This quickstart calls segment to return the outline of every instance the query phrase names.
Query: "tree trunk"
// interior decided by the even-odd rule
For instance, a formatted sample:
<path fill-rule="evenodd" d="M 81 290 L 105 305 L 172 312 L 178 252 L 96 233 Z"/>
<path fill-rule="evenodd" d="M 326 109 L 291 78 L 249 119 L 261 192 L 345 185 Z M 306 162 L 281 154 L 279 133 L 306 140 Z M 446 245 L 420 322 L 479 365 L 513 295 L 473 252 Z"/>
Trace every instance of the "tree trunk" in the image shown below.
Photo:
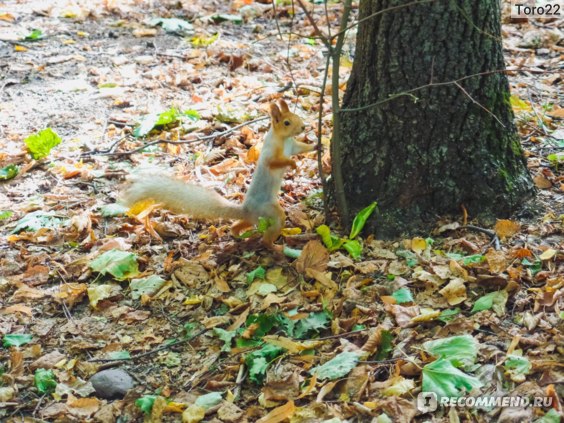
<path fill-rule="evenodd" d="M 527 169 L 513 121 L 508 83 L 505 74 L 500 31 L 499 0 L 436 0 L 386 12 L 360 23 L 358 30 L 355 60 L 340 114 L 342 127 L 340 147 L 342 162 L 333 164 L 342 168 L 346 201 L 353 214 L 373 201 L 378 201 L 379 212 L 371 228 L 378 236 L 389 237 L 428 230 L 435 224 L 439 215 L 451 214 L 460 216 L 463 207 L 483 224 L 492 224 L 495 218 L 506 217 L 534 194 L 534 187 Z M 360 0 L 360 19 L 384 9 L 408 3 L 412 0 Z M 430 83 L 438 85 L 407 92 Z M 352 110 L 377 103 L 381 103 L 358 111 Z"/>

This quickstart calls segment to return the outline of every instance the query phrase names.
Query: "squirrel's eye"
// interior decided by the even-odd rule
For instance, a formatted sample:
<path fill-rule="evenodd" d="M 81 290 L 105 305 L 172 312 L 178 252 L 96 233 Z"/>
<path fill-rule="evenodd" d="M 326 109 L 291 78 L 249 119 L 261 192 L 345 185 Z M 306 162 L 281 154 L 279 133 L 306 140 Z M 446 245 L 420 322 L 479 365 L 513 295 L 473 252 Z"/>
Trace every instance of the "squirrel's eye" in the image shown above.
<path fill-rule="evenodd" d="M 284 122 L 285 127 L 286 126 L 290 126 L 290 121 L 286 120 Z"/>

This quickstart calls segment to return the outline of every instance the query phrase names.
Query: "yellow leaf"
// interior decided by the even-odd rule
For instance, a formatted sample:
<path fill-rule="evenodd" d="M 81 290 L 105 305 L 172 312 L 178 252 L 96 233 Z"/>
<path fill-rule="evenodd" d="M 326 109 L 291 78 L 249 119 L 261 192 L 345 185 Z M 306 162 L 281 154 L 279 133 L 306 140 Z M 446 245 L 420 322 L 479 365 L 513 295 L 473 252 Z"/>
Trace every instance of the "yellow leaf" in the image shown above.
<path fill-rule="evenodd" d="M 297 227 L 293 227 L 295 228 L 283 228 L 281 232 L 282 236 L 289 236 L 301 234 L 302 232 L 301 228 Z"/>
<path fill-rule="evenodd" d="M 132 205 L 127 213 L 128 216 L 132 217 L 138 215 L 147 209 L 155 204 L 155 201 L 152 199 L 145 199 L 135 203 Z"/>
<path fill-rule="evenodd" d="M 89 33 L 82 31 L 77 31 L 77 36 L 81 37 L 85 38 L 83 37 L 88 37 L 89 35 Z"/>
<path fill-rule="evenodd" d="M 183 303 L 185 305 L 194 305 L 199 304 L 203 301 L 204 297 L 201 295 L 198 295 L 187 298 Z"/>
<path fill-rule="evenodd" d="M 532 110 L 531 105 L 527 102 L 521 99 L 517 96 L 513 94 L 510 98 L 510 103 L 514 111 L 530 111 Z"/>
<path fill-rule="evenodd" d="M 182 423 L 197 423 L 205 418 L 205 408 L 194 404 L 192 404 L 186 408 L 182 414 Z"/>
<path fill-rule="evenodd" d="M 503 240 L 512 236 L 519 232 L 521 227 L 519 223 L 511 220 L 498 220 L 494 228 L 497 235 Z"/>
<path fill-rule="evenodd" d="M 19 45 L 15 45 L 14 47 L 14 51 L 19 52 L 25 52 L 29 50 L 24 46 Z"/>
<path fill-rule="evenodd" d="M 187 405 L 183 403 L 175 402 L 172 401 L 167 403 L 164 409 L 164 412 L 173 413 L 182 413 L 183 411 L 187 406 Z"/>
<path fill-rule="evenodd" d="M 9 13 L 5 12 L 1 13 L 0 14 L 0 20 L 11 22 L 13 22 L 15 19 L 15 17 Z"/>
<path fill-rule="evenodd" d="M 539 258 L 544 261 L 546 260 L 550 260 L 552 258 L 556 255 L 557 251 L 551 248 L 549 249 L 548 249 L 541 254 Z"/>
<path fill-rule="evenodd" d="M 440 316 L 441 312 L 440 310 L 435 310 L 428 308 L 421 308 L 420 311 L 420 315 L 414 317 L 409 321 L 413 323 L 418 323 L 430 321 L 435 319 Z"/>
<path fill-rule="evenodd" d="M 65 45 L 72 45 L 76 43 L 75 40 L 71 39 L 66 39 L 68 40 L 64 40 L 63 43 Z"/>
<path fill-rule="evenodd" d="M 283 421 L 289 418 L 294 414 L 295 410 L 295 406 L 293 401 L 289 401 L 286 404 L 281 406 L 274 409 L 265 416 L 258 420 L 257 423 L 278 423 Z"/>
<path fill-rule="evenodd" d="M 425 239 L 418 237 L 416 237 L 411 240 L 411 248 L 414 252 L 419 254 L 426 250 L 427 245 Z"/>

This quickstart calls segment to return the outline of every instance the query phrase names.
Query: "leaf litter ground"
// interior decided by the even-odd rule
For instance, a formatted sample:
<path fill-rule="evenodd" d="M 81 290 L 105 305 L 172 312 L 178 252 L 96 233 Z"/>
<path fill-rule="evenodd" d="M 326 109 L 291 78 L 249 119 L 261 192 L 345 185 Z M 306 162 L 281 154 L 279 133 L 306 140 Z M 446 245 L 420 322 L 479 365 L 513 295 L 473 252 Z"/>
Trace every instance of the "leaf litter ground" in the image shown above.
<path fill-rule="evenodd" d="M 203 142 L 182 145 L 162 144 L 132 155 L 106 154 L 133 150 L 144 144 L 131 133 L 169 141 L 212 135 L 265 115 L 269 101 L 291 93 L 292 82 L 300 86 L 296 108 L 315 128 L 324 58 L 322 46 L 313 38 L 281 40 L 271 5 L 248 1 L 218 2 L 28 2 L 0 4 L 1 137 L 0 212 L 3 236 L 0 247 L 1 420 L 10 421 L 130 421 L 327 421 L 424 421 L 432 416 L 417 410 L 415 398 L 422 389 L 455 396 L 474 388 L 482 394 L 547 397 L 552 404 L 534 408 L 441 408 L 432 414 L 439 421 L 558 421 L 562 391 L 563 198 L 561 81 L 562 33 L 555 21 L 512 22 L 505 17 L 504 40 L 517 121 L 532 174 L 539 190 L 537 214 L 524 214 L 494 227 L 502 249 L 496 250 L 488 235 L 442 221 L 430 237 L 387 242 L 364 238 L 361 258 L 353 260 L 330 228 L 315 232 L 325 221 L 320 200 L 316 156 L 301 157 L 297 171 L 287 174 L 281 199 L 289 215 L 284 243 L 303 251 L 299 259 L 276 259 L 252 239 L 234 241 L 225 222 L 201 223 L 167 212 L 148 202 L 124 216 L 113 205 L 126 176 L 135 168 L 155 165 L 239 200 L 253 170 L 268 123 L 261 121 Z M 94 390 L 90 378 L 100 370 L 121 368 L 133 377 L 135 387 L 122 399 L 111 400 Z M 313 33 L 303 13 L 281 3 L 276 12 L 281 32 Z M 313 12 L 320 23 L 337 24 L 341 6 L 329 3 L 327 17 L 321 4 Z M 49 134 L 47 158 L 34 135 L 26 145 L 24 140 L 49 126 L 63 141 Z M 330 106 L 325 103 L 322 134 L 325 144 L 330 137 Z M 341 78 L 344 83 L 351 68 L 344 59 Z M 326 152 L 321 160 L 327 173 L 331 166 Z M 311 129 L 305 136 L 311 143 L 316 137 Z M 166 20 L 181 15 L 188 21 Z"/>

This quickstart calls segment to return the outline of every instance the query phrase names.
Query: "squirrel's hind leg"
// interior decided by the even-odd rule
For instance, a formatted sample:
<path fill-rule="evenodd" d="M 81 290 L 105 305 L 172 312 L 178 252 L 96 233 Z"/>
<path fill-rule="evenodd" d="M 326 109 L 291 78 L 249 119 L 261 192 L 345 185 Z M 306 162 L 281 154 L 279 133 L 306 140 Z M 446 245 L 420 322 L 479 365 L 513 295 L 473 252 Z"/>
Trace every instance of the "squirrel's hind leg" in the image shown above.
<path fill-rule="evenodd" d="M 239 220 L 235 222 L 234 222 L 232 226 L 231 227 L 231 232 L 233 236 L 238 237 L 240 236 L 241 232 L 253 226 L 253 223 L 250 222 L 245 220 Z"/>
<path fill-rule="evenodd" d="M 275 251 L 280 252 L 283 250 L 283 246 L 274 244 L 274 243 L 278 238 L 284 225 L 285 221 L 286 215 L 283 209 L 278 203 L 272 206 L 273 208 L 271 217 L 273 221 L 272 225 L 266 230 L 263 236 L 263 242 L 266 247 Z"/>

